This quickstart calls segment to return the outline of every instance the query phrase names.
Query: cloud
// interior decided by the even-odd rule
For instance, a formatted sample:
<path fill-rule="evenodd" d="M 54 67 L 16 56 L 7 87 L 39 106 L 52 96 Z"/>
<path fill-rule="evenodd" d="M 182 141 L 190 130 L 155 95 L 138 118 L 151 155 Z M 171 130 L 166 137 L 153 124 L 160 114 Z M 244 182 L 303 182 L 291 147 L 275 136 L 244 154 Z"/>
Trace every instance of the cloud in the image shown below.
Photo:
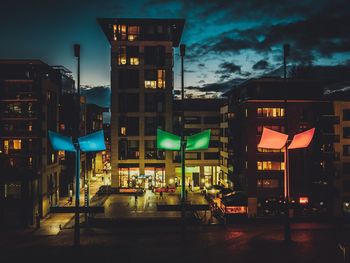
<path fill-rule="evenodd" d="M 259 61 L 255 63 L 252 67 L 253 70 L 265 70 L 269 67 L 269 63 L 265 60 L 259 60 Z"/>
<path fill-rule="evenodd" d="M 239 73 L 237 74 L 241 73 L 241 66 L 234 64 L 236 63 L 230 62 L 224 62 L 219 65 L 220 70 L 215 71 L 215 73 L 220 75 L 220 80 L 224 80 L 229 78 L 233 75 L 231 74 Z"/>
<path fill-rule="evenodd" d="M 84 86 L 86 87 L 82 87 L 81 91 L 82 95 L 86 97 L 87 101 L 87 103 L 90 103 L 95 104 L 99 106 L 109 108 L 110 106 L 110 101 L 111 91 L 110 87 L 106 86 L 94 86 L 96 87 Z"/>

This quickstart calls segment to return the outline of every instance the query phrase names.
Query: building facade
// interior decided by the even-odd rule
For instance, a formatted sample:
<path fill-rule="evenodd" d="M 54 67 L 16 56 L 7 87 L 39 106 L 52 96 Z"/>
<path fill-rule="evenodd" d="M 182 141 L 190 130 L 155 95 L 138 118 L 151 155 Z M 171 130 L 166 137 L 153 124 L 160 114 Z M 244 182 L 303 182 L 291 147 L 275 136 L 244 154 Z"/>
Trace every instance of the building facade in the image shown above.
<path fill-rule="evenodd" d="M 111 151 L 112 187 L 165 186 L 167 174 L 172 174 L 171 167 L 172 153 L 168 152 L 156 151 L 156 127 L 172 132 L 173 71 L 173 48 L 178 46 L 180 41 L 185 20 L 179 19 L 116 19 L 98 19 L 99 23 L 111 45 Z"/>
<path fill-rule="evenodd" d="M 245 191 L 248 196 L 248 209 L 251 216 L 262 214 L 266 211 L 265 204 L 283 198 L 284 173 L 285 165 L 283 159 L 283 150 L 273 150 L 259 149 L 257 146 L 260 140 L 263 126 L 290 135 L 289 140 L 295 134 L 314 127 L 316 128 L 316 135 L 310 146 L 306 149 L 290 151 L 290 184 L 291 196 L 296 199 L 302 196 L 307 198 L 318 211 L 330 212 L 332 204 L 331 192 L 333 176 L 333 156 L 328 152 L 333 152 L 333 143 L 336 138 L 334 133 L 333 126 L 330 122 L 323 122 L 321 117 L 333 114 L 332 103 L 323 99 L 323 85 L 314 81 L 273 79 L 269 78 L 261 79 L 252 79 L 234 88 L 227 94 L 229 98 L 229 106 L 228 111 L 233 116 L 229 128 L 232 140 L 229 145 L 233 160 L 233 168 L 232 179 L 235 189 Z"/>
<path fill-rule="evenodd" d="M 6 224 L 25 225 L 38 223 L 38 219 L 49 212 L 49 207 L 57 204 L 59 197 L 59 184 L 60 166 L 58 160 L 58 153 L 53 150 L 48 139 L 47 130 L 58 131 L 58 107 L 63 78 L 61 70 L 50 66 L 39 60 L 0 60 L 0 67 L 0 167 L 1 171 L 0 184 L 1 219 Z"/>
<path fill-rule="evenodd" d="M 194 187 L 201 187 L 221 184 L 224 185 L 227 183 L 226 178 L 221 175 L 220 170 L 220 164 L 219 160 L 220 154 L 219 150 L 220 146 L 220 107 L 224 100 L 222 99 L 186 99 L 183 103 L 179 100 L 174 100 L 174 133 L 181 136 L 181 129 L 180 118 L 182 115 L 182 111 L 184 111 L 184 133 L 185 137 L 198 133 L 205 130 L 210 129 L 211 133 L 209 148 L 203 151 L 189 151 L 185 153 L 186 163 L 186 185 L 190 185 Z M 172 174 L 169 176 L 167 184 L 171 185 L 177 182 L 180 186 L 181 180 L 181 157 L 180 152 L 173 152 L 173 163 Z"/>

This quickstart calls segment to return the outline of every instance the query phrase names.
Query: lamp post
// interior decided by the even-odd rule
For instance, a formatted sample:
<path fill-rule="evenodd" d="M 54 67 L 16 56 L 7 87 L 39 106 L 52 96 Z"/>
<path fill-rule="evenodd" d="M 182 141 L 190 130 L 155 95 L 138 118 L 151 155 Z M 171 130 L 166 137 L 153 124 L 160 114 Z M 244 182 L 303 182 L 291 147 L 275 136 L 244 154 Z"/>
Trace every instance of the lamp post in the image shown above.
<path fill-rule="evenodd" d="M 284 179 L 284 190 L 285 212 L 285 240 L 286 242 L 290 242 L 291 240 L 289 210 L 290 195 L 289 192 L 289 163 L 288 146 L 287 148 L 288 140 L 284 148 L 284 158 L 285 162 Z M 284 105 L 285 103 L 284 109 L 285 131 L 287 133 L 288 133 L 288 129 L 287 108 L 287 99 L 288 97 L 286 81 L 287 81 L 287 58 L 289 55 L 290 49 L 290 45 L 286 43 L 286 44 L 283 45 L 283 58 L 284 80 L 285 96 Z"/>
<path fill-rule="evenodd" d="M 186 144 L 184 130 L 185 126 L 184 115 L 185 110 L 184 103 L 185 96 L 184 95 L 184 59 L 186 46 L 183 44 L 180 45 L 181 67 L 181 104 L 182 108 L 181 117 L 181 182 L 182 180 L 181 189 L 181 196 L 182 214 L 181 212 L 182 218 L 182 231 L 183 235 L 182 236 L 184 237 L 185 229 L 186 221 L 185 223 L 186 217 L 186 209 L 185 202 L 186 204 L 185 177 L 185 152 Z"/>
<path fill-rule="evenodd" d="M 314 135 L 315 128 L 310 129 L 306 131 L 296 134 L 290 142 L 288 139 L 289 135 L 282 133 L 278 132 L 268 129 L 264 127 L 261 139 L 258 145 L 258 148 L 273 149 L 284 149 L 284 161 L 285 165 L 284 170 L 284 198 L 286 203 L 285 228 L 285 241 L 289 242 L 291 239 L 291 235 L 289 215 L 290 188 L 289 169 L 289 149 L 299 149 L 308 147 Z"/>
<path fill-rule="evenodd" d="M 80 217 L 79 213 L 80 197 L 80 150 L 79 145 L 77 141 L 79 136 L 80 122 L 80 45 L 75 43 L 74 48 L 74 55 L 77 59 L 77 88 L 76 109 L 77 113 L 76 114 L 77 118 L 76 127 L 76 139 L 75 137 L 76 144 L 75 142 L 76 150 L 76 191 L 75 206 L 76 210 L 75 214 L 74 245 L 79 247 L 80 243 Z"/>

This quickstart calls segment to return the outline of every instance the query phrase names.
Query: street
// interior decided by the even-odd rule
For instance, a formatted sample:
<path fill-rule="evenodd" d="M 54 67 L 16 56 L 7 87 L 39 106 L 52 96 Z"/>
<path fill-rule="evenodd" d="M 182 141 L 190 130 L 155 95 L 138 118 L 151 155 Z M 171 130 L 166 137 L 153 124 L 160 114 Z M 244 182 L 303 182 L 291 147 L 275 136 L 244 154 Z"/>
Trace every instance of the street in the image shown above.
<path fill-rule="evenodd" d="M 343 262 L 341 251 L 338 246 L 339 242 L 344 241 L 349 235 L 349 229 L 340 229 L 333 225 L 310 223 L 292 224 L 292 243 L 286 244 L 283 240 L 283 228 L 277 224 L 239 225 L 191 226 L 187 227 L 186 235 L 183 240 L 180 226 L 157 226 L 141 227 L 132 225 L 106 229 L 96 228 L 82 230 L 81 241 L 81 247 L 73 248 L 73 229 L 65 229 L 55 236 L 34 236 L 30 233 L 14 236 L 7 236 L 5 241 L 1 238 L 2 252 L 0 256 L 0 262 L 17 262 L 30 259 L 36 259 L 40 257 L 52 259 L 56 262 L 76 258 L 81 262 L 109 262 L 113 261 L 134 262 L 228 262 L 330 262 L 334 263 Z"/>

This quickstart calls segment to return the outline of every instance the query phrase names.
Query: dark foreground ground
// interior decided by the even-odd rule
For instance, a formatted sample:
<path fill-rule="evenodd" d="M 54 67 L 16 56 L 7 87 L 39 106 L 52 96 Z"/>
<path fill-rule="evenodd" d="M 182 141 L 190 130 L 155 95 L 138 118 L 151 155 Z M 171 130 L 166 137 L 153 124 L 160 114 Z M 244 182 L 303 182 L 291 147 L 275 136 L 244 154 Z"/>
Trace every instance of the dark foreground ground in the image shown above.
<path fill-rule="evenodd" d="M 181 235 L 181 228 L 177 226 L 125 226 L 117 228 L 87 229 L 82 229 L 81 241 L 82 245 L 78 248 L 72 247 L 73 229 L 64 229 L 58 235 L 44 236 L 39 236 L 32 232 L 20 233 L 14 235 L 12 231 L 0 233 L 0 262 L 103 262 L 242 262 L 246 263 L 251 262 L 311 262 L 320 263 L 324 262 L 331 263 L 343 262 L 343 255 L 338 246 L 339 242 L 350 240 L 350 230 L 333 225 L 310 223 L 292 224 L 293 229 L 292 236 L 293 242 L 286 244 L 283 240 L 283 228 L 277 224 L 241 225 L 192 226 L 187 228 L 187 234 L 184 241 Z"/>

